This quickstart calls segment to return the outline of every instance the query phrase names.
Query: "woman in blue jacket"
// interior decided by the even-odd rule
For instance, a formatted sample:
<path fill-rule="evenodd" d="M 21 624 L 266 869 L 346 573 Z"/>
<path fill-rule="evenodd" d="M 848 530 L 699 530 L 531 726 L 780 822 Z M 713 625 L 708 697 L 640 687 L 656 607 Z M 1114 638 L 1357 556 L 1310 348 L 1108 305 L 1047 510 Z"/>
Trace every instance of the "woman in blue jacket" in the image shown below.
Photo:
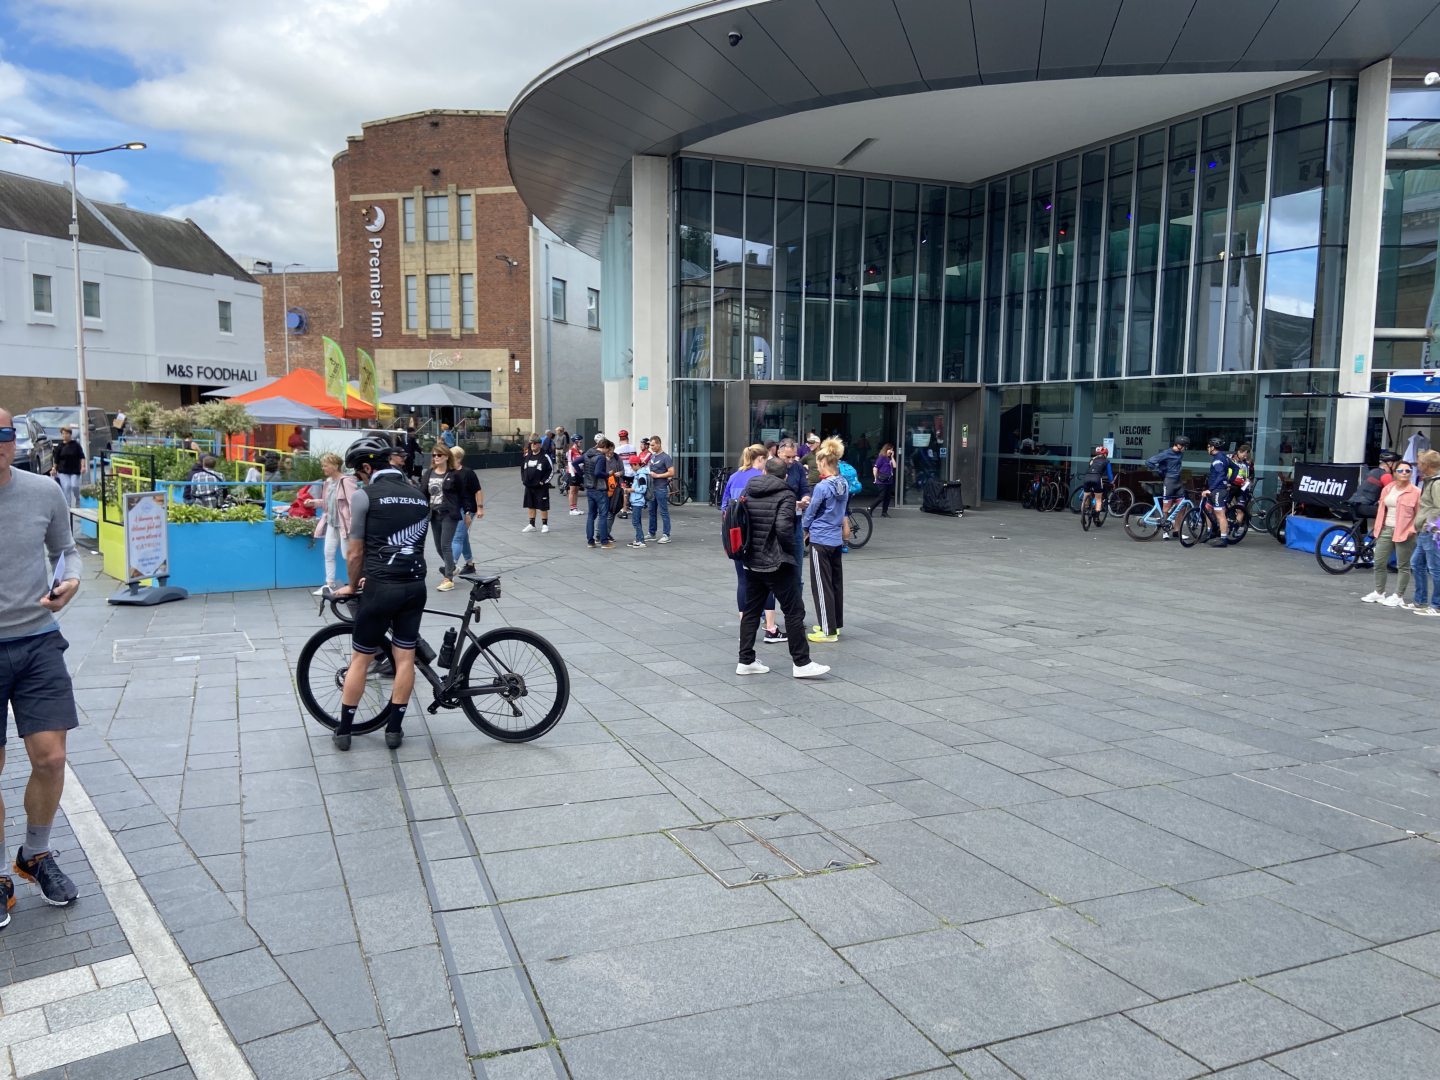
<path fill-rule="evenodd" d="M 806 639 L 816 643 L 835 642 L 843 625 L 843 584 L 841 562 L 850 486 L 839 474 L 839 464 L 845 452 L 844 444 L 837 438 L 824 440 L 816 453 L 820 481 L 813 489 L 810 503 L 801 519 L 809 542 L 812 590 L 818 623 Z"/>

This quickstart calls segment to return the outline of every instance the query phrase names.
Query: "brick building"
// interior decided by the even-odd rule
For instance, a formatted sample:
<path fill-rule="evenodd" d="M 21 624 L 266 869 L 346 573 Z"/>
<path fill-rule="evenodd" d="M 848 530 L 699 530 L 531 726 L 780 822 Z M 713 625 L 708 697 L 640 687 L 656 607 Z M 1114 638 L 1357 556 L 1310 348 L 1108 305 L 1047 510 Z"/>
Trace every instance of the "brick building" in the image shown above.
<path fill-rule="evenodd" d="M 336 270 L 313 271 L 261 272 L 268 264 L 263 263 L 251 273 L 264 289 L 263 312 L 265 365 L 268 375 L 284 375 L 288 369 L 305 368 L 323 372 L 323 335 L 340 340 L 343 282 Z"/>

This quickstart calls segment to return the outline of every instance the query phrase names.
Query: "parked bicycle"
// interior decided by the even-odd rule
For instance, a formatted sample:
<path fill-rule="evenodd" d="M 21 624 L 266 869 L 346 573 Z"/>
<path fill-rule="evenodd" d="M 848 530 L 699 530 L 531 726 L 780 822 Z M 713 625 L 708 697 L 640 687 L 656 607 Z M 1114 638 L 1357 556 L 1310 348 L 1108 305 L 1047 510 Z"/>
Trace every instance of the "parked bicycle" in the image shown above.
<path fill-rule="evenodd" d="M 1196 502 L 1187 494 L 1171 501 L 1158 494 L 1152 494 L 1153 504 L 1148 507 L 1136 505 L 1129 510 L 1124 519 L 1124 529 L 1131 538 L 1138 541 L 1151 541 L 1166 526 L 1180 539 L 1182 546 L 1190 548 L 1200 541 L 1205 525 Z M 1168 514 L 1164 509 L 1164 502 L 1175 502 Z"/>
<path fill-rule="evenodd" d="M 1061 509 L 1066 505 L 1066 494 L 1068 490 L 1068 477 L 1064 471 L 1054 466 L 1046 466 L 1037 471 L 1031 483 L 1022 495 L 1022 507 L 1029 509 L 1033 508 L 1043 512 Z"/>
<path fill-rule="evenodd" d="M 873 525 L 872 509 L 857 508 L 852 506 L 847 510 L 847 521 L 849 530 L 848 547 L 853 550 L 864 547 L 872 535 Z"/>
<path fill-rule="evenodd" d="M 1106 484 L 1106 488 L 1103 509 L 1106 514 L 1123 519 L 1133 504 L 1135 498 L 1133 493 L 1128 489 L 1114 485 Z M 1082 508 L 1084 492 L 1084 481 L 1075 485 L 1070 495 L 1068 506 L 1072 513 L 1079 514 Z"/>
<path fill-rule="evenodd" d="M 534 631 L 508 626 L 477 634 L 470 628 L 481 602 L 500 599 L 500 577 L 459 574 L 473 585 L 463 613 L 425 608 L 425 613 L 460 620 L 460 627 L 447 629 L 439 653 L 421 636 L 416 645 L 415 670 L 432 688 L 432 700 L 426 711 L 460 708 L 477 729 L 498 741 L 518 743 L 537 739 L 556 726 L 568 704 L 570 692 L 568 669 L 556 647 Z M 342 691 L 352 654 L 351 642 L 356 597 L 325 597 L 320 610 L 328 605 L 337 621 L 320 629 L 302 646 L 295 676 L 303 706 L 321 725 L 332 731 L 338 726 Z M 364 692 L 351 730 L 358 735 L 378 729 L 384 722 L 383 710 L 390 699 L 390 683 L 396 671 L 388 635 L 367 674 Z"/>
<path fill-rule="evenodd" d="M 689 499 L 689 493 L 684 481 L 678 474 L 670 479 L 668 489 L 668 502 L 670 506 L 683 506 Z"/>
<path fill-rule="evenodd" d="M 1374 568 L 1374 539 L 1367 531 L 1368 519 L 1361 518 L 1348 525 L 1334 525 L 1324 530 L 1317 539 L 1315 550 L 1316 559 L 1322 569 L 1330 574 L 1342 575 L 1358 567 Z"/>

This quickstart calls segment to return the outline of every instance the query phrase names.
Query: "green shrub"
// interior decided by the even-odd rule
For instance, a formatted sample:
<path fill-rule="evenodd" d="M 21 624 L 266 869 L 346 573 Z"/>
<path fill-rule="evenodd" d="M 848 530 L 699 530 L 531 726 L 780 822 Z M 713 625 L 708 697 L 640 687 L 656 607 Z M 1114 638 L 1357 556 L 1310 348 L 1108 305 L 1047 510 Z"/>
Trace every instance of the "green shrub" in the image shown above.
<path fill-rule="evenodd" d="M 274 531 L 279 535 L 291 537 L 307 537 L 313 540 L 317 523 L 317 519 L 307 518 L 279 517 L 274 520 Z"/>
<path fill-rule="evenodd" d="M 313 482 L 324 478 L 323 470 L 318 459 L 303 455 L 298 455 L 294 458 L 288 473 L 289 479 L 302 484 Z"/>
<path fill-rule="evenodd" d="M 263 507 L 245 504 L 218 509 L 181 503 L 173 503 L 168 506 L 167 520 L 173 524 L 211 523 L 218 522 L 242 522 L 255 523 L 265 520 Z"/>

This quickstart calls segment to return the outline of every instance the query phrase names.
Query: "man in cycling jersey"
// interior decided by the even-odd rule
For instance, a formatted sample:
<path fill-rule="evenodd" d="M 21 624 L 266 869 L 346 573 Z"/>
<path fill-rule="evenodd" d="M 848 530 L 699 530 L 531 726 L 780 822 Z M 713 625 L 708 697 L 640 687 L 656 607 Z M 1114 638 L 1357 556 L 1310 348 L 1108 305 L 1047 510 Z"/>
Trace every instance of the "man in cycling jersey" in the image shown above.
<path fill-rule="evenodd" d="M 429 519 L 429 501 L 390 463 L 391 445 L 379 436 L 365 436 L 351 446 L 344 460 L 364 486 L 350 498 L 351 529 L 347 552 L 347 580 L 364 588 L 352 635 L 352 658 L 343 684 L 340 722 L 332 738 L 338 750 L 349 750 L 355 713 L 364 693 L 368 666 L 381 653 L 388 632 L 395 669 L 390 702 L 384 709 L 386 746 L 396 750 L 403 740 L 403 719 L 413 690 L 415 652 L 426 597 L 424 547 Z M 357 591 L 353 583 L 336 590 L 335 596 L 350 595 Z"/>
<path fill-rule="evenodd" d="M 1097 515 L 1103 511 L 1106 490 L 1114 484 L 1114 471 L 1107 449 L 1103 444 L 1095 447 L 1083 479 L 1083 487 L 1082 512 L 1085 508 L 1084 502 L 1088 501 Z"/>
<path fill-rule="evenodd" d="M 1190 445 L 1190 438 L 1182 433 L 1173 440 L 1170 449 L 1153 456 L 1145 462 L 1146 466 L 1161 476 L 1163 481 L 1162 519 L 1161 524 L 1162 538 L 1168 540 L 1171 534 L 1170 515 L 1179 499 L 1183 496 L 1181 473 L 1183 466 L 1183 455 Z"/>
<path fill-rule="evenodd" d="M 1231 463 L 1220 438 L 1212 436 L 1207 443 L 1207 450 L 1212 458 L 1207 478 L 1207 490 L 1212 503 L 1219 530 L 1219 536 L 1211 542 L 1210 547 L 1223 548 L 1229 545 L 1229 530 L 1227 510 L 1231 487 Z"/>
<path fill-rule="evenodd" d="M 1230 483 L 1230 506 L 1248 517 L 1250 504 L 1254 491 L 1254 465 L 1251 457 L 1252 449 L 1250 443 L 1241 443 L 1231 456 Z"/>

